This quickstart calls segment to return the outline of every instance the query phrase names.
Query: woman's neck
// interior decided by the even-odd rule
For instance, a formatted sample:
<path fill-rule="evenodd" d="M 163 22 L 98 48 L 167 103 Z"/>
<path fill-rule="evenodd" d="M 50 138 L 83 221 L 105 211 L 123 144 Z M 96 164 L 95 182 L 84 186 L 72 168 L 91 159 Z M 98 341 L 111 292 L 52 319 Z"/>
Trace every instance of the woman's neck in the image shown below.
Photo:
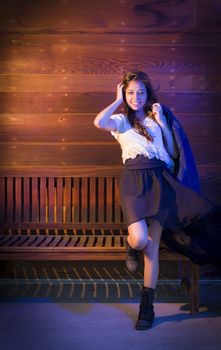
<path fill-rule="evenodd" d="M 143 121 L 146 117 L 146 113 L 144 111 L 143 109 L 143 111 L 139 111 L 135 112 L 135 117 L 141 121 Z"/>

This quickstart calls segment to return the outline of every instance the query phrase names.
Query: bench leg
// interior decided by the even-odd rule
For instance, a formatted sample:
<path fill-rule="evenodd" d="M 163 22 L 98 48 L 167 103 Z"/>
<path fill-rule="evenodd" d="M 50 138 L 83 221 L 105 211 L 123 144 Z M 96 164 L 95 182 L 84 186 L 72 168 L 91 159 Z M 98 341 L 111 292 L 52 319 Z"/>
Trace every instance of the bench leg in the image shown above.
<path fill-rule="evenodd" d="M 191 286 L 190 281 L 189 264 L 189 261 L 184 260 L 180 260 L 179 263 L 179 277 L 181 282 L 180 283 L 181 291 L 182 289 L 185 293 L 190 294 L 190 290 Z"/>
<path fill-rule="evenodd" d="M 193 314 L 199 312 L 199 266 L 190 261 L 190 265 L 191 283 L 190 289 L 191 307 L 191 314 Z"/>

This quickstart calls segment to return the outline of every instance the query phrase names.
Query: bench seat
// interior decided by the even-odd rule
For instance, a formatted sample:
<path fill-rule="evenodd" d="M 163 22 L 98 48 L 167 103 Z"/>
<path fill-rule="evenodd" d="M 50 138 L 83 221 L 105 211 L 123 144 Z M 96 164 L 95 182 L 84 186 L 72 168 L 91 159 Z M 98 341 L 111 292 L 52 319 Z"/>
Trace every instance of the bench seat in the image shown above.
<path fill-rule="evenodd" d="M 125 247 L 126 235 L 81 235 L 83 236 L 75 235 L 14 235 L 0 235 L 0 260 L 45 260 L 43 259 L 51 260 L 87 260 L 91 259 L 102 260 L 125 260 Z M 161 241 L 160 250 L 160 259 L 163 260 L 181 260 L 180 259 L 188 261 L 189 259 L 167 248 Z"/>

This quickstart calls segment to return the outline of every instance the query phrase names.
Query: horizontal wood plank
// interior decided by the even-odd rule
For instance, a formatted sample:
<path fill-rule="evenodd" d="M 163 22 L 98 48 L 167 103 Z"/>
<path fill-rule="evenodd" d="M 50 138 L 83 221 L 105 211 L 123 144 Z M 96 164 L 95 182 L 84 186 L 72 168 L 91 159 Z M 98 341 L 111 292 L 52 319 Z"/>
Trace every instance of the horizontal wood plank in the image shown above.
<path fill-rule="evenodd" d="M 32 46 L 28 45 L 16 47 L 4 47 L 4 50 L 0 50 L 0 59 L 1 61 L 0 74 L 10 74 L 10 77 L 1 77 L 0 84 L 2 90 L 3 85 L 8 92 L 9 86 L 15 84 L 23 91 L 39 91 L 37 86 L 41 86 L 51 90 L 56 89 L 63 83 L 58 77 L 54 79 L 46 74 L 71 74 L 116 74 L 120 75 L 124 72 L 139 68 L 141 70 L 145 70 L 151 74 L 169 73 L 192 74 L 209 74 L 219 72 L 221 65 L 220 60 L 221 50 L 221 46 L 174 46 L 172 42 L 169 46 L 140 46 L 131 44 L 127 46 L 120 42 L 115 46 L 109 46 L 107 41 L 105 45 L 94 44 L 89 45 L 64 43 L 65 44 L 56 44 L 49 46 Z M 75 80 L 75 76 L 71 76 L 65 83 L 72 92 L 71 82 Z M 45 74 L 45 79 L 38 77 L 32 79 L 27 74 Z M 24 75 L 16 79 L 16 74 L 23 74 L 27 75 L 27 82 Z M 56 85 L 53 87 L 53 79 Z"/>
<path fill-rule="evenodd" d="M 0 92 L 21 92 L 28 92 L 57 93 L 62 92 L 75 93 L 73 92 L 81 93 L 112 92 L 116 90 L 116 86 L 122 78 L 122 68 L 120 73 L 112 73 L 105 68 L 102 72 L 82 73 L 81 74 L 77 73 L 72 74 L 68 73 L 58 74 L 42 74 L 42 72 L 34 74 L 0 74 Z M 153 87 L 156 89 L 160 89 L 161 92 L 174 92 L 217 91 L 221 91 L 221 85 L 220 80 L 217 74 L 217 68 L 214 74 L 205 74 L 207 73 L 205 69 L 198 74 L 194 74 L 194 69 L 189 74 L 180 74 L 180 73 L 175 64 L 173 68 L 168 67 L 168 74 L 161 74 L 160 69 L 156 69 L 157 73 L 149 72 L 152 80 Z M 139 68 L 139 65 L 134 65 L 135 69 Z M 140 66 L 140 70 L 146 70 L 145 68 Z M 31 66 L 36 67 L 36 64 L 31 64 Z M 101 67 L 100 63 L 95 66 Z M 28 65 L 24 64 L 25 68 Z"/>
<path fill-rule="evenodd" d="M 98 251 L 98 249 L 92 248 L 91 249 L 77 248 L 68 249 L 68 246 L 63 248 L 51 249 L 49 248 L 40 250 L 40 248 L 33 250 L 29 250 L 13 251 L 11 250 L 7 252 L 0 251 L 0 256 L 1 260 L 57 260 L 55 261 L 62 260 L 70 260 L 74 261 L 81 260 L 79 261 L 90 260 L 108 260 L 112 261 L 119 260 L 125 260 L 125 251 L 123 248 L 115 249 L 117 248 L 103 249 Z M 169 254 L 163 253 L 159 255 L 159 260 L 188 260 L 188 258 L 183 255 L 173 253 Z"/>
<path fill-rule="evenodd" d="M 94 166 L 87 165 L 75 166 L 77 165 L 69 166 L 36 166 L 30 165 L 28 166 L 24 165 L 22 166 L 0 166 L 0 176 L 6 177 L 9 176 L 61 176 L 65 177 L 74 176 L 112 176 L 119 175 L 123 168 L 123 165 L 114 166 L 112 165 L 108 166 L 104 165 L 92 165 Z M 212 176 L 216 176 L 217 174 L 221 174 L 221 165 L 214 166 L 210 165 L 198 165 L 198 169 L 200 176 L 204 178 Z"/>
<path fill-rule="evenodd" d="M 120 28 L 144 28 L 150 31 L 157 31 L 171 27 L 175 30 L 179 30 L 187 26 L 192 27 L 195 23 L 195 17 L 194 4 L 193 0 L 170 2 L 170 6 L 165 2 L 146 4 L 140 4 L 139 0 L 105 2 L 101 0 L 96 0 L 92 2 L 85 0 L 76 3 L 71 1 L 49 0 L 41 2 L 34 2 L 24 1 L 21 3 L 14 0 L 9 2 L 1 2 L 0 12 L 4 14 L 1 23 L 1 30 L 13 31 L 20 30 L 27 32 L 45 29 L 55 32 L 58 30 L 68 31 L 103 30 L 101 29 L 116 30 Z"/>
<path fill-rule="evenodd" d="M 76 113 L 70 114 L 66 113 L 63 117 L 57 114 L 0 114 L 0 142 L 11 142 L 14 144 L 21 142 L 59 142 L 67 144 L 67 143 L 76 142 L 82 143 L 87 142 L 109 142 L 113 141 L 113 137 L 110 132 L 97 129 L 94 125 L 95 114 L 86 114 Z M 180 114 L 176 116 L 182 125 L 188 136 L 191 142 L 199 142 L 208 143 L 221 142 L 221 135 L 220 131 L 221 127 L 221 119 L 219 114 Z"/>
<path fill-rule="evenodd" d="M 32 255 L 38 259 L 45 254 L 45 259 L 50 253 L 51 259 L 59 254 L 65 259 L 66 255 L 70 259 L 70 252 L 73 256 L 71 260 L 79 260 L 78 254 L 90 254 L 90 258 L 94 258 L 97 260 L 103 258 L 108 261 L 115 254 L 118 259 L 125 259 L 125 245 L 126 235 L 122 237 L 123 241 L 123 245 L 121 245 L 121 240 L 119 240 L 109 236 L 106 237 L 104 246 L 93 246 L 85 242 L 90 242 L 91 236 L 83 236 L 76 240 L 76 236 L 71 236 L 69 237 L 60 235 L 60 239 L 57 246 L 53 245 L 54 237 L 57 241 L 58 236 L 38 236 L 34 242 L 31 236 L 22 235 L 24 236 L 15 235 L 17 236 L 11 237 L 18 242 L 17 246 L 5 243 L 4 242 L 0 248 L 0 257 L 4 259 L 11 254 L 11 258 L 9 260 L 13 258 L 25 257 L 26 261 Z M 178 259 L 187 260 L 187 258 L 171 250 L 162 243 L 160 247 L 160 260 L 176 260 Z M 110 237 L 113 245 L 108 245 Z M 26 246 L 28 241 L 30 241 L 30 245 Z M 70 244 L 73 240 L 74 244 Z M 26 242 L 23 246 L 22 242 Z"/>
<path fill-rule="evenodd" d="M 198 27 L 196 28 L 189 28 L 184 32 L 176 31 L 173 29 L 169 31 L 165 31 L 154 33 L 146 31 L 139 31 L 139 28 L 136 28 L 136 33 L 126 32 L 119 33 L 119 32 L 112 33 L 108 31 L 100 32 L 99 33 L 87 31 L 85 27 L 85 32 L 71 31 L 67 31 L 64 33 L 52 33 L 45 31 L 44 33 L 40 32 L 36 33 L 25 33 L 21 34 L 15 32 L 11 33 L 6 31 L 1 33 L 1 43 L 6 51 L 8 47 L 12 47 L 16 50 L 21 46 L 29 47 L 36 46 L 40 52 L 44 52 L 47 47 L 53 45 L 62 45 L 69 44 L 89 46 L 91 45 L 104 46 L 109 45 L 107 46 L 117 47 L 121 46 L 126 47 L 130 46 L 137 47 L 137 46 L 148 47 L 166 46 L 171 47 L 171 45 L 176 48 L 183 46 L 187 48 L 190 47 L 213 47 L 211 46 L 220 47 L 221 45 L 221 32 L 217 31 L 203 31 L 203 28 Z"/>
<path fill-rule="evenodd" d="M 23 92 L 5 93 L 4 92 L 0 93 L 0 113 L 11 113 L 30 114 L 37 113 L 41 114 L 48 113 L 59 113 L 61 117 L 65 115 L 65 113 L 97 113 L 113 102 L 116 96 L 115 89 L 113 89 L 113 92 L 93 92 L 77 93 L 62 92 L 58 93 L 42 92 L 32 92 L 27 93 Z M 212 114 L 221 112 L 221 105 L 220 92 L 174 92 L 162 92 L 158 92 L 159 101 L 169 107 L 175 114 L 180 113 L 184 114 L 189 113 L 207 113 Z M 118 110 L 123 112 L 123 108 Z"/>
<path fill-rule="evenodd" d="M 122 165 L 115 166 L 111 165 L 110 166 L 104 165 L 105 166 L 93 165 L 86 165 L 78 166 L 80 165 L 68 166 L 41 166 L 25 165 L 21 166 L 17 165 L 15 166 L 0 166 L 0 176 L 6 177 L 9 176 L 51 176 L 60 176 L 64 177 L 75 176 L 112 176 L 119 175 L 120 171 L 124 168 Z M 216 168 L 216 172 L 220 168 Z"/>
<path fill-rule="evenodd" d="M 1 233 L 6 230 L 14 230 L 23 229 L 28 231 L 33 230 L 36 235 L 36 229 L 41 230 L 47 231 L 52 230 L 71 230 L 72 233 L 75 230 L 83 230 L 85 235 L 85 230 L 102 230 L 104 235 L 106 229 L 109 233 L 113 230 L 125 230 L 126 226 L 124 222 L 119 223 L 111 222 L 107 222 L 103 220 L 98 221 L 100 222 L 74 222 L 74 228 L 73 226 L 73 222 L 69 223 L 50 223 L 30 222 L 32 221 L 26 222 L 17 222 L 9 221 L 0 223 L 0 229 Z"/>
<path fill-rule="evenodd" d="M 5 143 L 3 147 L 0 150 L 0 166 L 21 165 L 51 166 L 72 165 L 84 166 L 101 165 L 113 166 L 122 164 L 120 146 L 115 140 L 113 143 L 100 145 L 98 144 L 70 144 L 66 145 L 56 144 L 37 144 L 32 143 L 12 145 Z M 193 143 L 192 146 L 194 155 L 199 166 L 203 165 L 206 166 L 217 166 L 221 164 L 221 160 L 220 143 L 217 144 L 213 143 L 206 144 L 202 143 Z"/>

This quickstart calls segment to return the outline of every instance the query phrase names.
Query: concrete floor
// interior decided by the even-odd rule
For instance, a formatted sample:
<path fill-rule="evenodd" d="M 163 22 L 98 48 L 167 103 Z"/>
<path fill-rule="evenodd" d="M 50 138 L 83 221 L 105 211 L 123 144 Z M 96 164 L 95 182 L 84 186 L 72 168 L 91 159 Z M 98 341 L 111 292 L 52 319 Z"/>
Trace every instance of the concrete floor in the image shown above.
<path fill-rule="evenodd" d="M 138 331 L 134 329 L 134 323 L 137 317 L 138 303 L 57 303 L 31 300 L 27 302 L 0 303 L 1 324 L 0 331 L 0 350 L 58 350 L 62 349 L 69 350 L 99 350 L 103 349 L 108 350 L 136 349 L 179 350 L 217 350 L 221 348 L 221 312 L 212 311 L 202 311 L 194 316 L 189 314 L 183 303 L 155 303 L 156 318 L 153 327 L 146 331 Z"/>
<path fill-rule="evenodd" d="M 138 273 L 130 278 L 123 263 L 115 264 L 109 263 L 105 265 L 102 263 L 94 265 L 90 262 L 70 265 L 46 263 L 45 265 L 30 262 L 30 264 L 15 264 L 8 274 L 4 273 L 0 279 L 0 350 L 133 350 L 221 350 L 221 281 L 220 274 L 206 266 L 201 269 L 200 302 L 201 308 L 198 314 L 190 315 L 189 297 L 180 290 L 179 284 L 175 279 L 178 273 L 175 264 L 162 264 L 160 280 L 156 290 L 155 309 L 156 318 L 152 328 L 146 331 L 138 331 L 134 329 L 139 307 L 141 278 L 142 274 Z M 102 284 L 97 279 L 97 274 L 102 275 Z"/>

